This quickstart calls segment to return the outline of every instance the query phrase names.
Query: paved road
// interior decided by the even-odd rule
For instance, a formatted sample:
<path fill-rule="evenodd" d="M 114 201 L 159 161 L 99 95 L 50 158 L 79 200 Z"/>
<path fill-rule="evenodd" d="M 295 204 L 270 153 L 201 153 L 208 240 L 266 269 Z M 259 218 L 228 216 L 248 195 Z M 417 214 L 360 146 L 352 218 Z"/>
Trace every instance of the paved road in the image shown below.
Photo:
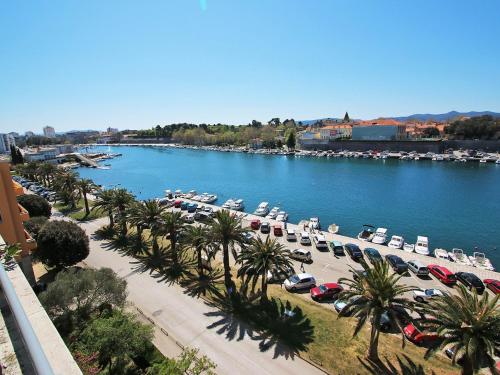
<path fill-rule="evenodd" d="M 110 267 L 120 276 L 127 280 L 129 294 L 128 299 L 143 311 L 147 316 L 152 317 L 157 325 L 164 328 L 168 333 L 183 345 L 198 348 L 217 364 L 217 374 L 322 374 L 322 372 L 296 356 L 284 355 L 285 351 L 275 347 L 263 353 L 259 348 L 259 342 L 245 325 L 231 319 L 220 311 L 208 306 L 201 300 L 190 297 L 184 294 L 182 288 L 177 285 L 169 285 L 151 276 L 147 273 L 141 273 L 136 269 L 133 258 L 118 253 L 110 250 L 106 250 L 102 241 L 92 240 L 90 244 L 90 254 L 85 263 L 93 267 Z M 100 219 L 80 225 L 90 235 L 105 223 L 108 219 Z"/>

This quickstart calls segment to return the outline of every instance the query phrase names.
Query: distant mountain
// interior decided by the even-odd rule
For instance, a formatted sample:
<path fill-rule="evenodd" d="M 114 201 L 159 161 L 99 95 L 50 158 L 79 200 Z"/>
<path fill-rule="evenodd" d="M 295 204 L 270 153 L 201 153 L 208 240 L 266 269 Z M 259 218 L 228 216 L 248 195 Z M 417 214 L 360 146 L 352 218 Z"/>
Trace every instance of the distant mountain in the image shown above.
<path fill-rule="evenodd" d="M 406 121 L 412 119 L 423 121 L 431 120 L 440 121 L 448 121 L 458 117 L 476 117 L 486 115 L 490 115 L 494 117 L 500 117 L 500 113 L 493 112 L 489 111 L 481 111 L 479 112 L 475 111 L 465 112 L 449 111 L 451 112 L 440 114 L 414 114 L 409 116 L 399 117 L 389 117 L 395 119 L 399 121 Z"/>

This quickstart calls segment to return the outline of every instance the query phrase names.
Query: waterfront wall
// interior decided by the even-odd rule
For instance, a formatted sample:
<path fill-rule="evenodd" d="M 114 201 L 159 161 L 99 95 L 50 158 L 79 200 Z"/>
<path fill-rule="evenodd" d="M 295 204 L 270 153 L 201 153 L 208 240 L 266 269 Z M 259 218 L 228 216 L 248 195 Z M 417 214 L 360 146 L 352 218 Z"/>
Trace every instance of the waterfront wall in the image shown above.
<path fill-rule="evenodd" d="M 377 150 L 381 151 L 385 150 L 394 151 L 415 151 L 421 153 L 431 152 L 440 153 L 449 148 L 457 150 L 461 148 L 466 149 L 484 150 L 490 152 L 500 152 L 500 141 L 475 140 L 451 140 L 443 141 L 439 140 L 433 141 L 370 141 L 352 140 L 338 141 L 320 142 L 305 140 L 300 141 L 300 148 L 304 150 L 337 150 L 360 151 Z"/>
<path fill-rule="evenodd" d="M 122 144 L 165 144 L 172 143 L 172 139 L 170 138 L 158 138 L 160 139 L 152 138 L 124 138 L 117 142 L 115 143 Z M 110 142 L 111 145 L 114 142 Z"/>

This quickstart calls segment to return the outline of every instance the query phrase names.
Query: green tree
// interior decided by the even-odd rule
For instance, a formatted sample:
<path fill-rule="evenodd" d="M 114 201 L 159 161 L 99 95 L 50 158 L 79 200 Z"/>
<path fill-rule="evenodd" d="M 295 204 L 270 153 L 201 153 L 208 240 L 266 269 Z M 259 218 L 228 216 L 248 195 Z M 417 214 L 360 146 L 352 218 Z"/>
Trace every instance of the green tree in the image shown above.
<path fill-rule="evenodd" d="M 178 265 L 178 251 L 177 247 L 179 234 L 185 227 L 185 223 L 180 212 L 165 212 L 162 216 L 164 234 L 165 232 L 168 236 L 170 241 L 170 247 L 172 258 L 172 262 L 174 265 Z"/>
<path fill-rule="evenodd" d="M 354 280 L 346 278 L 342 278 L 338 281 L 348 288 L 341 293 L 340 298 L 345 299 L 349 301 L 346 306 L 339 315 L 339 317 L 352 315 L 358 318 L 354 333 L 355 337 L 361 330 L 367 321 L 371 321 L 371 330 L 369 346 L 367 356 L 371 361 L 379 361 L 378 350 L 379 337 L 381 326 L 381 320 L 382 314 L 387 313 L 393 322 L 397 323 L 398 327 L 403 331 L 396 312 L 406 308 L 412 309 L 414 304 L 403 296 L 416 288 L 398 284 L 402 276 L 391 272 L 387 262 L 375 262 L 372 268 L 364 263 L 362 264 L 366 271 L 366 275 Z"/>
<path fill-rule="evenodd" d="M 429 350 L 427 356 L 434 354 L 440 349 L 450 346 L 456 350 L 452 362 L 458 361 L 462 368 L 462 374 L 471 375 L 486 366 L 493 370 L 495 352 L 500 344 L 500 315 L 499 294 L 492 298 L 486 292 L 480 298 L 476 292 L 469 293 L 464 286 L 460 285 L 457 295 L 446 293 L 443 297 L 431 300 L 423 309 L 427 317 L 423 322 L 427 331 L 444 338 L 440 345 Z"/>
<path fill-rule="evenodd" d="M 112 228 L 114 227 L 114 194 L 113 190 L 101 190 L 96 193 L 96 199 L 92 208 L 92 210 L 101 209 L 108 213 L 109 223 L 109 227 Z"/>
<path fill-rule="evenodd" d="M 142 239 L 142 230 L 146 228 L 150 229 L 150 233 L 152 241 L 152 246 L 154 251 L 158 251 L 158 238 L 161 233 L 163 226 L 163 218 L 162 216 L 166 211 L 165 207 L 160 205 L 156 200 L 147 200 L 143 202 L 138 202 L 130 206 L 128 213 L 128 220 L 132 226 L 133 225 L 137 227 L 137 234 L 140 242 Z"/>
<path fill-rule="evenodd" d="M 18 197 L 17 198 L 18 203 L 24 207 L 28 212 L 31 217 L 40 216 L 51 217 L 51 206 L 47 200 L 40 196 L 33 194 L 26 194 Z"/>
<path fill-rule="evenodd" d="M 62 198 L 65 204 L 69 204 L 71 208 L 76 208 L 76 199 L 78 195 L 77 182 L 77 174 L 72 171 L 59 171 L 54 178 L 54 188 Z"/>
<path fill-rule="evenodd" d="M 15 165 L 20 163 L 18 156 L 16 147 L 12 145 L 11 144 L 10 149 L 11 159 L 12 165 Z"/>
<path fill-rule="evenodd" d="M 47 222 L 48 218 L 44 216 L 35 216 L 24 222 L 24 226 L 26 230 L 30 233 L 32 237 L 36 240 L 41 229 L 46 222 Z"/>
<path fill-rule="evenodd" d="M 267 301 L 267 273 L 273 269 L 286 274 L 289 270 L 293 268 L 290 258 L 290 253 L 283 245 L 279 243 L 277 239 L 271 239 L 268 235 L 264 241 L 259 237 L 251 242 L 250 246 L 243 248 L 238 256 L 237 261 L 242 264 L 238 271 L 238 277 L 242 278 L 244 284 L 252 283 L 252 292 L 254 289 L 260 277 L 261 284 L 261 302 Z"/>
<path fill-rule="evenodd" d="M 288 148 L 288 149 L 292 150 L 295 149 L 296 141 L 296 134 L 295 129 L 291 128 L 288 128 L 285 135 L 285 142 Z"/>
<path fill-rule="evenodd" d="M 234 291 L 229 260 L 229 250 L 231 249 L 235 260 L 237 256 L 235 249 L 235 246 L 240 245 L 244 245 L 246 241 L 244 236 L 247 230 L 242 227 L 242 219 L 236 216 L 236 214 L 232 213 L 228 210 L 220 210 L 215 213 L 215 218 L 210 224 L 210 233 L 215 243 L 222 247 L 223 254 L 224 278 L 226 289 L 231 295 Z"/>
<path fill-rule="evenodd" d="M 189 226 L 186 231 L 186 242 L 192 246 L 195 249 L 197 257 L 197 264 L 198 274 L 201 279 L 204 275 L 203 270 L 203 251 L 212 244 L 212 240 L 209 232 L 206 226 Z"/>
<path fill-rule="evenodd" d="M 147 369 L 146 374 L 149 375 L 162 375 L 166 374 L 173 375 L 215 375 L 214 369 L 217 367 L 207 356 L 198 357 L 198 349 L 187 349 L 184 349 L 180 356 L 176 358 L 166 358 L 163 362 L 155 364 Z"/>
<path fill-rule="evenodd" d="M 117 307 L 123 307 L 125 303 L 127 294 L 127 281 L 117 276 L 115 272 L 109 268 L 102 268 L 97 270 L 91 269 L 84 269 L 70 268 L 57 274 L 54 282 L 49 284 L 47 290 L 40 294 L 40 300 L 52 320 L 64 315 L 69 316 L 73 316 L 80 320 L 86 320 L 94 313 L 106 306 Z"/>
<path fill-rule="evenodd" d="M 118 217 L 120 219 L 122 236 L 127 233 L 127 225 L 125 212 L 126 212 L 127 207 L 135 201 L 134 196 L 124 188 L 116 188 L 111 190 L 112 192 L 112 201 L 113 207 L 115 207 L 117 211 Z"/>
<path fill-rule="evenodd" d="M 89 324 L 80 337 L 78 346 L 83 352 L 90 353 L 98 353 L 98 362 L 102 369 L 107 368 L 109 374 L 122 373 L 125 366 L 129 361 L 142 352 L 153 338 L 153 332 L 152 327 L 141 323 L 132 315 L 116 310 L 109 316 L 105 316 L 95 319 Z"/>
<path fill-rule="evenodd" d="M 67 221 L 48 221 L 39 232 L 37 240 L 37 251 L 34 253 L 37 259 L 50 267 L 55 267 L 59 269 L 65 267 L 72 266 L 85 259 L 89 253 L 89 242 L 88 237 L 84 231 L 75 223 Z"/>
<path fill-rule="evenodd" d="M 346 112 L 344 118 L 343 117 L 343 122 L 347 123 L 350 122 L 350 118 L 348 112 Z"/>
<path fill-rule="evenodd" d="M 90 211 L 87 194 L 91 194 L 95 191 L 97 187 L 92 180 L 88 179 L 79 179 L 76 184 L 76 188 L 78 189 L 79 195 L 79 196 L 83 197 L 84 201 L 85 210 L 87 217 L 90 213 Z"/>

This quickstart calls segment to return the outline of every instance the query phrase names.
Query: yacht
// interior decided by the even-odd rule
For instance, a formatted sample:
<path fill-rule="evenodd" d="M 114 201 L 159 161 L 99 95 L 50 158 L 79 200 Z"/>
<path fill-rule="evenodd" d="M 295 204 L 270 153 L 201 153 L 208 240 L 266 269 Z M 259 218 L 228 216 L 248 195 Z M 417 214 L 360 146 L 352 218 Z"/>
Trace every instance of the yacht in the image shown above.
<path fill-rule="evenodd" d="M 429 255 L 430 254 L 428 244 L 428 238 L 424 236 L 418 236 L 417 239 L 417 241 L 415 245 L 415 252 L 419 254 L 425 255 Z"/>
<path fill-rule="evenodd" d="M 320 222 L 318 217 L 311 217 L 309 223 L 309 227 L 310 229 L 319 230 L 321 229 Z"/>
<path fill-rule="evenodd" d="M 235 200 L 233 199 L 228 199 L 222 206 L 223 209 L 231 209 L 234 204 Z"/>
<path fill-rule="evenodd" d="M 338 233 L 340 228 L 339 225 L 335 224 L 331 224 L 328 228 L 328 232 L 333 234 L 337 234 Z"/>
<path fill-rule="evenodd" d="M 375 233 L 372 239 L 372 242 L 376 244 L 385 244 L 387 240 L 387 229 L 385 228 L 378 228 L 375 232 Z"/>
<path fill-rule="evenodd" d="M 358 234 L 357 238 L 362 241 L 368 241 L 368 242 L 372 240 L 374 235 L 374 228 L 372 225 L 364 224 L 363 227 L 362 231 Z"/>
<path fill-rule="evenodd" d="M 462 249 L 455 248 L 451 250 L 453 251 L 448 253 L 450 259 L 458 264 L 465 265 L 472 265 L 472 263 Z"/>
<path fill-rule="evenodd" d="M 276 219 L 276 215 L 277 216 L 280 209 L 281 208 L 276 206 L 272 208 L 266 217 L 266 219 Z"/>
<path fill-rule="evenodd" d="M 447 251 L 444 249 L 440 248 L 436 248 L 434 251 L 434 253 L 435 257 L 441 259 L 450 260 L 450 258 Z"/>
<path fill-rule="evenodd" d="M 193 197 L 198 196 L 196 191 L 194 190 L 190 190 L 189 192 L 185 194 L 185 198 L 190 199 L 195 198 Z"/>
<path fill-rule="evenodd" d="M 231 209 L 238 211 L 243 211 L 244 209 L 244 203 L 243 199 L 238 199 L 234 201 L 231 207 Z"/>
<path fill-rule="evenodd" d="M 204 193 L 201 195 L 200 202 L 210 204 L 216 201 L 217 199 L 217 195 L 205 193 Z"/>
<path fill-rule="evenodd" d="M 276 217 L 276 220 L 280 222 L 286 222 L 288 219 L 288 214 L 284 211 L 279 211 Z"/>
<path fill-rule="evenodd" d="M 255 215 L 264 217 L 265 216 L 269 213 L 269 203 L 267 202 L 261 202 L 256 209 L 253 214 Z"/>
<path fill-rule="evenodd" d="M 414 252 L 415 248 L 415 245 L 413 244 L 407 243 L 405 242 L 403 246 L 403 250 L 406 252 L 410 253 Z"/>
<path fill-rule="evenodd" d="M 485 254 L 481 252 L 474 252 L 472 256 L 469 256 L 470 261 L 472 262 L 473 266 L 483 269 L 487 270 L 494 271 L 494 268 L 491 263 L 489 259 L 485 257 Z"/>
<path fill-rule="evenodd" d="M 401 249 L 404 245 L 404 238 L 400 236 L 394 235 L 391 238 L 391 239 L 388 244 L 388 247 L 397 249 Z"/>

